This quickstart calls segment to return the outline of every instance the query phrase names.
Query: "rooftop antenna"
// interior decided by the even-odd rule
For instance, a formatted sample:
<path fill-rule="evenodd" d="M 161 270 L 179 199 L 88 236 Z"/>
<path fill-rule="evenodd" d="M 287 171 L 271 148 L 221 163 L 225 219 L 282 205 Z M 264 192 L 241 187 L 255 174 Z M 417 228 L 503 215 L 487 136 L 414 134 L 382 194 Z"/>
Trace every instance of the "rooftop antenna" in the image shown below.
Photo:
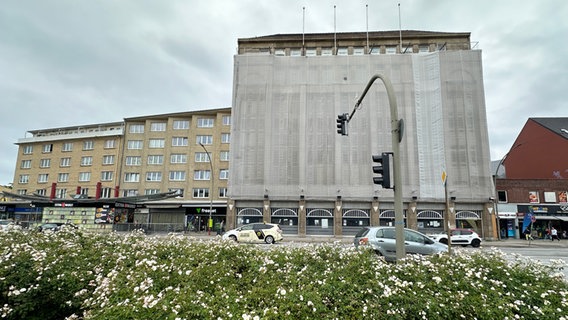
<path fill-rule="evenodd" d="M 402 37 L 401 20 L 401 14 L 400 3 L 398 3 L 399 19 L 399 31 L 400 47 L 400 51 L 402 54 Z"/>
<path fill-rule="evenodd" d="M 336 55 L 337 53 L 337 45 L 336 28 L 336 5 L 334 5 L 334 51 Z"/>
<path fill-rule="evenodd" d="M 367 50 L 365 51 L 369 51 L 369 30 L 368 13 L 368 4 L 366 4 L 366 30 Z"/>

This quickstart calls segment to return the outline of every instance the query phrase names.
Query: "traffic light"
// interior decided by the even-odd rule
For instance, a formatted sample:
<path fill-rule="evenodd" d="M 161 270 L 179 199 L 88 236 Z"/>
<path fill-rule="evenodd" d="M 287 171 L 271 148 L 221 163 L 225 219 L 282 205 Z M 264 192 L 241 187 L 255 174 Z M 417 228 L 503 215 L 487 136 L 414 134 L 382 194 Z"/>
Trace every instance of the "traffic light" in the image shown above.
<path fill-rule="evenodd" d="M 348 115 L 349 114 L 346 113 L 338 115 L 338 119 L 336 120 L 337 124 L 337 133 L 343 135 L 348 135 L 347 131 Z"/>
<path fill-rule="evenodd" d="M 372 155 L 372 161 L 378 164 L 373 166 L 373 173 L 381 175 L 373 177 L 373 184 L 380 184 L 383 188 L 388 189 L 392 188 L 390 182 L 390 157 L 389 153 L 383 153 L 380 155 Z"/>

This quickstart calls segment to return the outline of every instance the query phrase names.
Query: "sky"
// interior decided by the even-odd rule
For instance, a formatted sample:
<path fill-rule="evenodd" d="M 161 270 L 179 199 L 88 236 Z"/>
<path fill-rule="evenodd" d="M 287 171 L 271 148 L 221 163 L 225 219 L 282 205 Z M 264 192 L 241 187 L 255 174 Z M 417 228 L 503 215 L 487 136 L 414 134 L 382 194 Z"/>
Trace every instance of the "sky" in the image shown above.
<path fill-rule="evenodd" d="M 482 50 L 483 73 L 491 158 L 498 161 L 508 152 L 529 117 L 568 117 L 568 2 L 564 0 L 522 1 L 514 0 L 485 0 L 467 1 L 445 0 L 339 0 L 335 1 L 257 0 L 98 0 L 43 0 L 39 1 L 3 0 L 0 9 L 0 155 L 0 185 L 8 185 L 13 181 L 18 149 L 16 143 L 19 139 L 32 136 L 26 131 L 42 129 L 120 121 L 129 117 L 229 107 L 232 101 L 233 57 L 236 52 L 238 39 L 272 34 L 345 32 L 386 30 L 415 30 L 450 32 L 470 32 L 474 48 Z"/>

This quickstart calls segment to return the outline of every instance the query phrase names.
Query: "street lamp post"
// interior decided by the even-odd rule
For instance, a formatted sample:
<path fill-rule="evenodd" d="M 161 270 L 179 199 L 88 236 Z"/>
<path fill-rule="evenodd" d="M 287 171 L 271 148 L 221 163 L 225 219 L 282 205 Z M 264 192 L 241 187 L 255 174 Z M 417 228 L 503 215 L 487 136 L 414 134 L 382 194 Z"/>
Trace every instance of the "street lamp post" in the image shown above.
<path fill-rule="evenodd" d="M 357 101 L 354 108 L 347 121 L 349 122 L 358 108 L 369 89 L 376 79 L 381 79 L 386 89 L 390 107 L 391 125 L 393 160 L 394 186 L 395 227 L 396 241 L 396 255 L 398 262 L 405 257 L 404 234 L 404 218 L 402 200 L 402 185 L 401 170 L 400 143 L 402 139 L 404 127 L 404 123 L 403 119 L 398 119 L 397 103 L 392 84 L 388 78 L 380 74 L 372 76 L 359 99 Z"/>
<path fill-rule="evenodd" d="M 210 168 L 211 174 L 210 172 L 211 185 L 209 194 L 210 200 L 209 212 L 209 216 L 207 224 L 208 228 L 208 235 L 212 234 L 211 233 L 212 217 L 212 210 L 213 192 L 214 174 L 213 170 L 213 166 L 210 154 L 209 153 L 205 147 L 200 141 L 199 144 L 204 150 L 207 155 L 210 166 Z"/>

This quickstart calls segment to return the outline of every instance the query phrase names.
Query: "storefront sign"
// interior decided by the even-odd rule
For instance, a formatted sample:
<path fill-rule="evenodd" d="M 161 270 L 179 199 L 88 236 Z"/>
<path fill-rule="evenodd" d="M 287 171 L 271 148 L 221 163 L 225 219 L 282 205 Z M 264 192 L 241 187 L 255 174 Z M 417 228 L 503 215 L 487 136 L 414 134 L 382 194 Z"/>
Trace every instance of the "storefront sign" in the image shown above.
<path fill-rule="evenodd" d="M 515 212 L 498 212 L 498 217 L 501 219 L 515 219 L 517 217 L 517 213 Z"/>

